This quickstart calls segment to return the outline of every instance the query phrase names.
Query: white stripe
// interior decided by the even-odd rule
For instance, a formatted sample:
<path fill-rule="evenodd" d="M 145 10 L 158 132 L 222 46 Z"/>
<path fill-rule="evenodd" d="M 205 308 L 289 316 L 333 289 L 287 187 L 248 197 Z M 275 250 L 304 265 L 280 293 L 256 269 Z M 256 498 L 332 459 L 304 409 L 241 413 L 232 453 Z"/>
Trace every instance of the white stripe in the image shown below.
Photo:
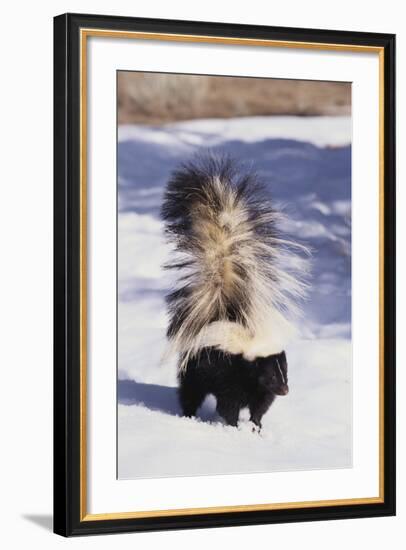
<path fill-rule="evenodd" d="M 277 364 L 282 378 L 282 382 L 285 383 L 286 383 L 285 378 L 279 363 L 278 359 L 276 359 Z"/>

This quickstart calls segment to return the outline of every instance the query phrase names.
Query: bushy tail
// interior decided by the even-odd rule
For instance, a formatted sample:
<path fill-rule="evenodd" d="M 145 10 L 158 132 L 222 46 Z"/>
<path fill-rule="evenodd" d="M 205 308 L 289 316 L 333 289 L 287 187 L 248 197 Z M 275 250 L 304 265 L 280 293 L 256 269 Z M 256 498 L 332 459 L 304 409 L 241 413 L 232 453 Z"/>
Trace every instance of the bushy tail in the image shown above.
<path fill-rule="evenodd" d="M 248 172 L 243 173 L 232 159 L 209 156 L 183 166 L 172 174 L 165 193 L 162 211 L 168 237 L 175 249 L 174 259 L 165 267 L 180 270 L 177 288 L 167 296 L 170 321 L 167 334 L 173 349 L 186 358 L 197 353 L 202 347 L 213 345 L 225 351 L 240 353 L 246 349 L 243 342 L 257 338 L 269 323 L 279 326 L 267 326 L 271 332 L 280 332 L 280 325 L 287 323 L 286 314 L 296 311 L 296 302 L 305 295 L 306 286 L 303 277 L 307 269 L 302 259 L 293 251 L 301 245 L 281 239 L 277 227 L 280 217 L 255 174 Z"/>

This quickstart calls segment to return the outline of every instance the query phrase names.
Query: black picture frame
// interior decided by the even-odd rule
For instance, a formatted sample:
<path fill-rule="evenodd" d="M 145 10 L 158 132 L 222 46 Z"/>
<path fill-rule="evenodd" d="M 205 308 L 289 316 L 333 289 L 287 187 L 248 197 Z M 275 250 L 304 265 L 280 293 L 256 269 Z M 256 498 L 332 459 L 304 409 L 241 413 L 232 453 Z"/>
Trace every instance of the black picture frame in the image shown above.
<path fill-rule="evenodd" d="M 64 536 L 127 532 L 211 527 L 385 516 L 395 515 L 395 216 L 395 35 L 387 34 L 240 25 L 230 24 L 73 14 L 64 14 L 54 18 L 54 484 L 54 532 Z M 300 43 L 353 45 L 381 48 L 384 62 L 383 87 L 384 96 L 383 159 L 384 203 L 384 231 L 383 254 L 384 259 L 383 324 L 384 368 L 383 372 L 384 482 L 382 502 L 281 509 L 190 514 L 163 517 L 87 520 L 81 513 L 81 399 L 80 292 L 80 154 L 80 32 L 83 28 L 213 37 L 224 37 L 286 41 Z"/>

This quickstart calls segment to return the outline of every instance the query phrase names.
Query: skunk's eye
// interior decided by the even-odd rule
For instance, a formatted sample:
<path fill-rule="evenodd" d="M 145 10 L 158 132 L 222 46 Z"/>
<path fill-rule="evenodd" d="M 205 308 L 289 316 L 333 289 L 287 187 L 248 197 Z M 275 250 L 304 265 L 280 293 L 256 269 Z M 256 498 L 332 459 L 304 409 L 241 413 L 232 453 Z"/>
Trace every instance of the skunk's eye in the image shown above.
<path fill-rule="evenodd" d="M 273 374 L 271 378 L 272 383 L 273 382 L 276 382 L 277 378 L 275 374 Z"/>

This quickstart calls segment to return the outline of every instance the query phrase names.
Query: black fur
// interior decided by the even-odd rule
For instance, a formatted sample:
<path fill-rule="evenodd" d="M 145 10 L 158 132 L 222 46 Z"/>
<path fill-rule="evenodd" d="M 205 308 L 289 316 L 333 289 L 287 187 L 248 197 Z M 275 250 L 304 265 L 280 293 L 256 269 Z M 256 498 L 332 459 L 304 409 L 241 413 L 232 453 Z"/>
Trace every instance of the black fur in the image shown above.
<path fill-rule="evenodd" d="M 262 418 L 269 408 L 277 395 L 286 395 L 288 391 L 287 364 L 285 352 L 250 361 L 246 360 L 242 355 L 235 355 L 227 354 L 212 348 L 204 348 L 198 358 L 191 358 L 188 362 L 184 371 L 179 371 L 179 396 L 184 416 L 193 416 L 208 394 L 213 394 L 217 401 L 217 410 L 228 425 L 237 426 L 241 408 L 249 407 L 250 419 L 260 430 Z"/>

